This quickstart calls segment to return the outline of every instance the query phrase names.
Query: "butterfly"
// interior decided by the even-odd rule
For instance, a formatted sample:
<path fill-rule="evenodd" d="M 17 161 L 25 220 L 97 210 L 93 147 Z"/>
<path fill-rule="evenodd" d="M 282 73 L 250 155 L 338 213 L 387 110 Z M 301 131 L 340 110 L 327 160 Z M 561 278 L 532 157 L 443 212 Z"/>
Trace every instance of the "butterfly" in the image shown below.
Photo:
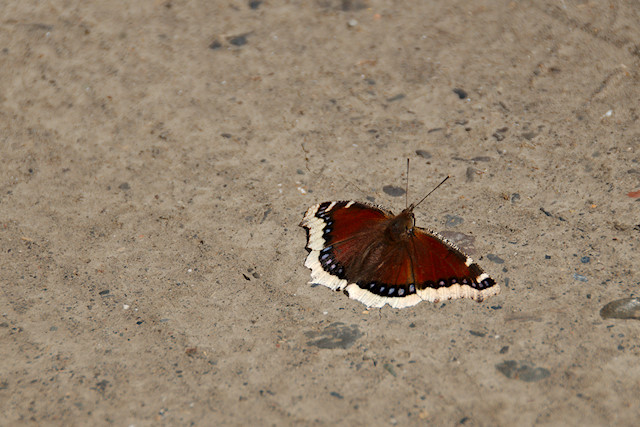
<path fill-rule="evenodd" d="M 469 298 L 479 302 L 500 292 L 500 287 L 482 268 L 456 246 L 434 231 L 415 226 L 414 208 L 423 200 L 409 206 L 397 215 L 373 205 L 351 201 L 336 201 L 317 204 L 307 210 L 300 225 L 307 230 L 307 257 L 304 265 L 311 269 L 311 283 L 323 285 L 333 290 L 342 291 L 351 298 L 359 301 L 369 307 L 383 307 L 386 303 L 395 308 L 409 307 L 424 301 L 436 302 L 459 298 Z"/>

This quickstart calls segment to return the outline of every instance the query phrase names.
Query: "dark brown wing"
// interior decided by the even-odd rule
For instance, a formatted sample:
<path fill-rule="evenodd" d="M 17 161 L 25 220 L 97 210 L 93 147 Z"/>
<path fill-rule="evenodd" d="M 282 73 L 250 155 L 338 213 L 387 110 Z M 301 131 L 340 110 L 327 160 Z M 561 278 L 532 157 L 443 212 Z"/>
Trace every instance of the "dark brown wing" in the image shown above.
<path fill-rule="evenodd" d="M 415 282 L 418 294 L 424 299 L 432 301 L 445 299 L 462 298 L 470 298 L 481 301 L 486 297 L 499 293 L 499 288 L 494 280 L 490 277 L 469 257 L 459 250 L 456 246 L 433 231 L 414 227 L 414 232 L 411 241 L 412 248 L 411 253 Z"/>

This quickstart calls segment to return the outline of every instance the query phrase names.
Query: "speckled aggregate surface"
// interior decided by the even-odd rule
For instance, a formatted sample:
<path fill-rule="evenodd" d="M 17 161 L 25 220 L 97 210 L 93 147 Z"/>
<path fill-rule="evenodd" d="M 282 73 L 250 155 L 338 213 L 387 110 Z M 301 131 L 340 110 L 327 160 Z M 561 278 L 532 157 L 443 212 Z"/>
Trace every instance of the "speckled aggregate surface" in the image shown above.
<path fill-rule="evenodd" d="M 638 296 L 640 220 L 640 128 L 639 115 L 640 11 L 632 2 L 385 1 L 125 1 L 7 1 L 0 16 L 0 425 L 465 425 L 638 425 L 640 385 L 639 321 L 600 317 L 600 309 L 610 301 Z M 398 213 L 403 207 L 405 158 L 412 158 L 409 199 L 416 200 L 448 174 L 453 178 L 416 211 L 417 224 L 460 238 L 475 260 L 500 283 L 502 293 L 479 304 L 467 300 L 367 311 L 362 304 L 308 282 L 304 231 L 297 226 L 308 206 L 328 200 L 374 201 Z"/>

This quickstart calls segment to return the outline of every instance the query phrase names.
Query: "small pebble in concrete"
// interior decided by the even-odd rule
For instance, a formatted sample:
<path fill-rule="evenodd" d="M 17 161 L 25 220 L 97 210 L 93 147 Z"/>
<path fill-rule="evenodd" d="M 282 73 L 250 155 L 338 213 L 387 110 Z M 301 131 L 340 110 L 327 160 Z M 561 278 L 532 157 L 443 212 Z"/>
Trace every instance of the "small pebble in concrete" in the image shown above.
<path fill-rule="evenodd" d="M 242 46 L 248 43 L 246 35 L 240 35 L 238 36 L 232 37 L 229 41 L 230 44 L 236 46 Z"/>
<path fill-rule="evenodd" d="M 416 150 L 416 154 L 421 157 L 426 159 L 430 159 L 432 156 L 428 151 L 419 149 L 420 150 Z"/>
<path fill-rule="evenodd" d="M 452 227 L 456 227 L 464 222 L 464 218 L 454 215 L 447 214 L 446 216 L 445 214 L 445 227 L 450 228 Z"/>
<path fill-rule="evenodd" d="M 351 347 L 363 334 L 355 324 L 348 326 L 341 322 L 336 322 L 327 326 L 321 331 L 308 331 L 304 333 L 310 340 L 307 345 L 325 349 L 334 349 L 338 348 L 347 349 Z"/>
<path fill-rule="evenodd" d="M 454 88 L 452 91 L 456 94 L 457 94 L 460 99 L 464 99 L 468 97 L 468 95 L 466 91 L 460 88 Z"/>
<path fill-rule="evenodd" d="M 526 382 L 534 382 L 539 381 L 550 376 L 550 371 L 544 368 L 535 367 L 527 362 L 511 360 L 508 360 L 496 365 L 496 369 L 508 378 L 513 379 L 517 379 Z"/>
<path fill-rule="evenodd" d="M 494 254 L 488 254 L 487 257 L 488 259 L 497 264 L 503 264 L 505 261 L 501 258 L 498 256 Z"/>
<path fill-rule="evenodd" d="M 635 319 L 640 320 L 640 298 L 624 298 L 608 302 L 600 311 L 600 316 L 604 319 L 612 318 L 623 319 Z"/>
<path fill-rule="evenodd" d="M 404 188 L 390 185 L 387 185 L 383 187 L 383 192 L 393 197 L 398 197 L 403 196 L 406 192 Z"/>

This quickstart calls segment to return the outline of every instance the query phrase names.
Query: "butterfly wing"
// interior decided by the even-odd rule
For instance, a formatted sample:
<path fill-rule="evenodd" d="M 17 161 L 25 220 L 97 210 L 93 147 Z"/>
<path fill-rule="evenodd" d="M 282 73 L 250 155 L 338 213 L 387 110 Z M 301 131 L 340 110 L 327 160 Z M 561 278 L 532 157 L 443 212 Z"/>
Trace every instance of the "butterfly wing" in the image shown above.
<path fill-rule="evenodd" d="M 309 252 L 305 264 L 311 271 L 311 283 L 321 284 L 335 290 L 343 290 L 354 277 L 354 273 L 359 269 L 361 254 L 368 251 L 368 244 L 375 235 L 379 233 L 390 214 L 374 207 L 360 203 L 345 201 L 338 202 L 326 202 L 313 206 L 307 210 L 300 225 L 307 229 L 307 244 L 306 248 Z"/>
<path fill-rule="evenodd" d="M 411 240 L 411 255 L 414 266 L 414 276 L 418 295 L 423 300 L 435 302 L 443 300 L 461 298 L 468 298 L 480 301 L 489 296 L 498 294 L 500 290 L 499 285 L 481 269 L 479 265 L 466 255 L 455 245 L 433 231 L 414 227 L 414 235 Z"/>

